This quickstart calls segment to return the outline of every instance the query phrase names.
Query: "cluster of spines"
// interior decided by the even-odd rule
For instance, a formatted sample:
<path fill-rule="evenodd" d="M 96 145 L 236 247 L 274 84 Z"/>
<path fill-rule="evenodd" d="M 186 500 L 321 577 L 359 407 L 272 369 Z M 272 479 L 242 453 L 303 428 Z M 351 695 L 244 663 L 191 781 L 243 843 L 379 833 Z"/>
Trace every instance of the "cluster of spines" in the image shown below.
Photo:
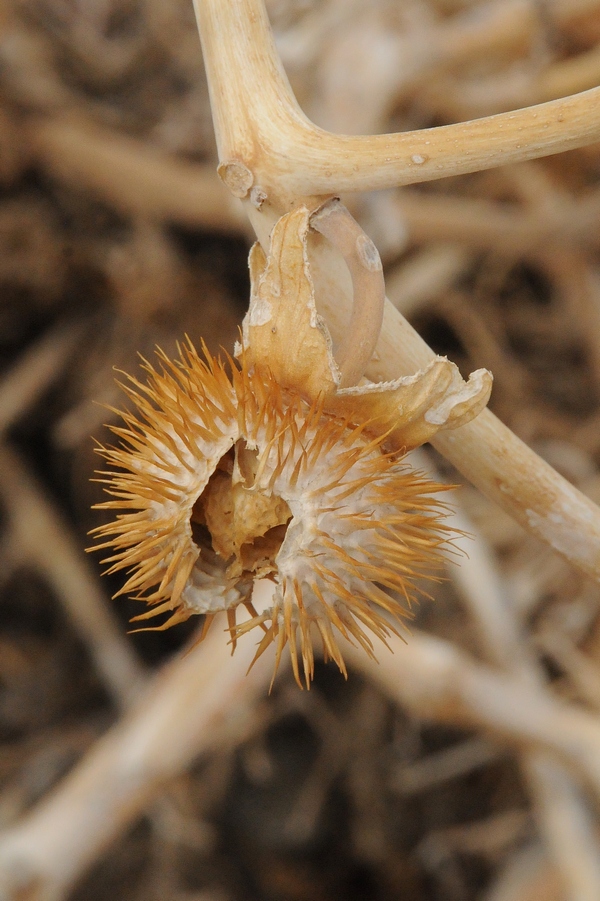
<path fill-rule="evenodd" d="M 271 462 L 270 488 L 285 471 L 291 489 L 324 458 L 336 457 L 326 483 L 321 479 L 313 492 L 332 496 L 320 512 L 351 520 L 351 531 L 369 530 L 371 540 L 359 549 L 364 560 L 354 556 L 334 536 L 323 532 L 319 537 L 331 565 L 315 556 L 310 580 L 304 585 L 284 575 L 273 610 L 258 615 L 249 598 L 242 601 L 251 618 L 237 625 L 235 608 L 226 611 L 233 647 L 238 637 L 259 625 L 264 631 L 255 659 L 275 642 L 275 672 L 287 644 L 296 681 L 301 684 L 299 649 L 304 679 L 308 687 L 315 671 L 312 632 L 318 631 L 325 656 L 334 660 L 345 676 L 347 670 L 333 629 L 374 656 L 369 631 L 384 642 L 391 632 L 398 634 L 394 621 L 409 616 L 412 599 L 423 591 L 414 584 L 422 575 L 434 580 L 443 565 L 442 549 L 448 550 L 454 531 L 443 522 L 444 504 L 432 495 L 445 488 L 414 472 L 394 454 L 384 453 L 385 436 L 371 437 L 369 421 L 357 425 L 325 414 L 321 400 L 311 405 L 281 388 L 266 370 L 247 371 L 243 357 L 240 369 L 229 360 L 230 373 L 204 350 L 206 363 L 188 342 L 175 363 L 159 352 L 160 372 L 145 361 L 147 386 L 130 376 L 123 387 L 136 412 L 121 414 L 126 427 L 111 427 L 126 447 L 98 449 L 103 458 L 118 470 L 99 474 L 114 499 L 97 505 L 102 509 L 135 511 L 118 514 L 116 520 L 93 530 L 102 543 L 95 548 L 113 548 L 118 552 L 106 559 L 112 573 L 126 568 L 131 573 L 118 594 L 134 593 L 152 607 L 137 620 L 169 612 L 173 615 L 158 630 L 188 618 L 190 612 L 179 600 L 198 556 L 185 519 L 154 515 L 157 509 L 179 505 L 189 511 L 197 498 L 184 498 L 182 485 L 156 471 L 175 476 L 172 460 L 189 471 L 191 459 L 224 436 L 224 423 L 235 421 L 238 433 L 251 441 L 260 438 L 262 450 L 257 481 L 262 477 L 261 465 Z M 377 521 L 368 510 L 349 511 L 348 499 L 366 489 L 372 506 L 386 511 Z M 306 612 L 305 590 L 317 599 L 320 616 Z M 214 615 L 205 617 L 203 637 Z M 346 581 L 336 570 L 344 571 L 349 577 Z M 358 467 L 359 475 L 347 478 Z"/>
<path fill-rule="evenodd" d="M 159 350 L 160 371 L 143 359 L 143 368 L 148 375 L 147 385 L 128 375 L 121 385 L 135 412 L 113 410 L 125 423 L 125 427 L 111 425 L 111 430 L 122 442 L 121 448 L 98 446 L 98 453 L 115 469 L 98 473 L 106 491 L 115 499 L 95 505 L 100 510 L 134 511 L 118 513 L 115 520 L 98 527 L 91 532 L 101 540 L 92 550 L 117 549 L 102 562 L 110 565 L 108 574 L 127 569 L 131 574 L 116 595 L 132 594 L 152 605 L 152 610 L 135 619 L 142 619 L 172 610 L 176 607 L 198 554 L 190 543 L 186 517 L 178 516 L 178 511 L 194 504 L 184 497 L 184 487 L 177 482 L 183 469 L 193 478 L 193 459 L 205 454 L 202 444 L 209 445 L 224 437 L 223 422 L 237 415 L 231 383 L 223 364 L 205 352 L 206 363 L 189 342 L 180 349 L 180 359 L 174 362 Z"/>
<path fill-rule="evenodd" d="M 381 448 L 386 436 L 367 437 L 369 422 L 358 425 L 323 414 L 321 404 L 308 405 L 298 398 L 282 406 L 279 386 L 260 378 L 260 392 L 252 392 L 252 420 L 263 427 L 263 417 L 270 404 L 279 414 L 271 419 L 267 450 L 276 449 L 277 464 L 271 474 L 271 485 L 296 456 L 288 481 L 294 487 L 302 471 L 309 471 L 321 459 L 337 451 L 336 461 L 325 484 L 317 484 L 312 494 L 331 495 L 331 503 L 318 511 L 350 519 L 351 531 L 368 530 L 372 533 L 371 544 L 361 547 L 362 560 L 352 555 L 342 544 L 323 531 L 319 535 L 320 544 L 336 564 L 351 578 L 345 579 L 315 556 L 312 562 L 312 579 L 302 586 L 298 580 L 283 576 L 272 608 L 236 626 L 231 635 L 236 639 L 260 624 L 265 631 L 254 659 L 275 643 L 275 672 L 287 644 L 296 681 L 309 685 L 315 671 L 311 629 L 318 630 L 325 658 L 332 658 L 345 676 L 347 671 L 333 628 L 349 641 L 358 643 L 371 657 L 375 653 L 368 631 L 384 642 L 390 633 L 399 634 L 394 622 L 409 617 L 414 596 L 426 594 L 415 582 L 420 578 L 437 579 L 446 559 L 440 551 L 449 549 L 456 532 L 444 522 L 445 504 L 432 495 L 449 487 L 434 483 L 399 460 L 397 453 L 385 453 Z M 347 501 L 366 488 L 373 507 L 386 507 L 384 518 L 376 520 L 366 511 L 349 513 Z M 303 592 L 308 589 L 318 600 L 320 616 L 309 615 Z M 346 478 L 360 463 L 360 476 Z M 388 590 L 400 595 L 404 601 L 398 601 Z M 360 593 L 352 588 L 352 584 L 360 583 Z M 278 395 L 273 404 L 273 387 Z"/>

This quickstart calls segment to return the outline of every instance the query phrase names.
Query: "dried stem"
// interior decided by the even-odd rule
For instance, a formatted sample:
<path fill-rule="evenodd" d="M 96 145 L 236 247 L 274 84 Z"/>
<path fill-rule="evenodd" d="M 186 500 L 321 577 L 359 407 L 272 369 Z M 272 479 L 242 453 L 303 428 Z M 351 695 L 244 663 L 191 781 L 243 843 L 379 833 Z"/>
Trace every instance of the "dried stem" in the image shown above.
<path fill-rule="evenodd" d="M 579 786 L 568 771 L 549 755 L 536 750 L 524 753 L 521 758 L 523 772 L 529 786 L 537 813 L 540 830 L 561 875 L 567 897 L 572 901 L 592 901 L 600 896 L 600 856 L 594 828 L 593 817 Z M 488 548 L 471 523 L 459 511 L 455 520 L 457 527 L 472 537 L 464 542 L 467 558 L 460 567 L 449 567 L 449 573 L 459 587 L 480 637 L 483 651 L 493 664 L 544 691 L 544 679 L 518 627 L 514 610 Z"/>
<path fill-rule="evenodd" d="M 61 325 L 48 333 L 25 352 L 14 367 L 5 374 L 0 382 L 0 435 L 9 429 L 23 412 L 32 405 L 47 388 L 52 378 L 60 371 L 83 336 L 82 324 Z"/>
<path fill-rule="evenodd" d="M 252 642 L 242 642 L 233 658 L 220 630 L 214 626 L 207 638 L 161 670 L 137 705 L 95 745 L 91 752 L 78 764 L 52 796 L 38 805 L 16 826 L 0 835 L 0 897 L 5 898 L 27 897 L 31 901 L 59 901 L 78 877 L 101 852 L 142 810 L 166 780 L 182 771 L 202 752 L 240 736 L 248 724 L 247 713 L 252 711 L 252 699 L 265 689 L 271 675 L 271 663 L 264 658 L 244 677 L 256 649 Z"/>
<path fill-rule="evenodd" d="M 177 774 L 199 754 L 229 738 L 238 739 L 248 724 L 243 711 L 250 710 L 252 699 L 265 688 L 270 677 L 270 662 L 263 656 L 245 678 L 244 674 L 255 650 L 253 643 L 242 641 L 232 659 L 218 629 L 213 628 L 204 642 L 162 670 L 137 706 L 99 742 L 47 801 L 40 802 L 19 824 L 0 835 L 0 891 L 10 898 L 29 888 L 31 901 L 56 901 L 111 840 L 138 815 L 165 780 Z M 353 647 L 346 645 L 343 654 L 391 697 L 419 717 L 482 730 L 525 751 L 547 751 L 578 772 L 600 798 L 600 729 L 595 717 L 552 698 L 545 690 L 476 663 L 445 641 L 414 633 L 407 645 L 392 637 L 390 647 L 398 652 L 381 666 Z"/>
<path fill-rule="evenodd" d="M 441 177 L 558 152 L 600 138 L 600 88 L 530 109 L 447 127 L 397 135 L 352 138 L 332 135 L 314 127 L 297 106 L 274 45 L 262 0 L 204 0 L 196 4 L 221 165 L 220 175 L 236 196 L 245 199 L 246 210 L 262 244 L 268 246 L 269 233 L 276 219 L 294 204 L 303 202 L 313 209 L 323 203 L 321 195 L 342 190 L 363 190 Z M 600 578 L 600 510 L 535 454 L 487 410 L 456 431 L 439 434 L 433 443 L 466 477 L 526 527 L 590 576 Z M 389 302 L 385 307 L 381 337 L 366 376 L 377 382 L 415 373 L 432 361 L 434 353 Z M 313 245 L 311 258 L 317 303 L 337 344 L 343 343 L 352 304 L 352 284 L 345 261 L 335 249 L 322 241 Z M 259 190 L 261 203 L 251 202 Z"/>
<path fill-rule="evenodd" d="M 418 718 L 477 729 L 524 750 L 547 751 L 580 774 L 596 795 L 600 798 L 600 726 L 594 716 L 553 698 L 547 691 L 532 685 L 525 685 L 522 679 L 501 674 L 472 660 L 469 656 L 444 640 L 412 631 L 408 643 L 392 636 L 388 642 L 394 656 L 394 666 L 381 666 L 358 649 L 346 644 L 343 648 L 344 657 L 352 667 L 363 672 L 388 695 Z M 377 648 L 378 657 L 388 652 Z"/>
<path fill-rule="evenodd" d="M 474 421 L 452 432 L 440 432 L 431 442 L 445 456 L 478 488 L 507 511 L 529 531 L 548 543 L 578 568 L 595 578 L 600 577 L 600 509 L 529 448 L 488 410 L 484 410 Z M 424 367 L 433 359 L 433 352 L 406 320 L 386 304 L 381 338 L 377 349 L 378 357 L 366 373 L 376 380 L 396 377 Z M 328 305 L 330 323 L 335 311 Z M 402 358 L 397 352 L 402 347 Z"/>
<path fill-rule="evenodd" d="M 314 126 L 297 106 L 274 45 L 262 0 L 194 0 L 202 40 L 223 179 L 242 198 L 257 184 L 280 209 L 293 198 L 380 189 L 477 171 L 579 147 L 600 139 L 600 88 L 517 111 L 448 126 L 403 133 L 373 136 L 337 136 Z"/>
<path fill-rule="evenodd" d="M 45 576 L 87 647 L 107 688 L 119 707 L 127 706 L 135 697 L 145 678 L 143 670 L 107 606 L 106 601 L 68 528 L 36 482 L 13 452 L 2 442 L 0 446 L 0 494 L 7 518 L 5 543 L 10 549 L 12 566 L 28 565 Z M 57 328 L 38 341 L 4 377 L 0 383 L 0 438 L 21 414 L 37 400 L 64 365 L 83 335 L 81 324 L 71 324 Z"/>
<path fill-rule="evenodd" d="M 105 684 L 119 707 L 128 706 L 135 698 L 145 680 L 144 671 L 107 605 L 106 600 L 70 532 L 44 494 L 13 453 L 8 448 L 0 446 L 0 495 L 7 511 L 9 539 L 12 553 L 21 565 L 26 564 L 45 576 L 84 642 Z"/>
<path fill-rule="evenodd" d="M 485 893 L 483 901 L 552 901 L 564 901 L 564 895 L 557 872 L 552 862 L 544 855 L 539 847 L 532 845 L 513 855 L 506 866 L 502 870 L 489 891 Z"/>
<path fill-rule="evenodd" d="M 91 191 L 124 213 L 164 221 L 175 221 L 184 225 L 208 228 L 223 232 L 240 231 L 244 225 L 243 218 L 215 178 L 213 168 L 176 159 L 138 140 L 78 119 L 55 118 L 33 121 L 28 127 L 28 153 L 57 179 Z"/>
<path fill-rule="evenodd" d="M 382 324 L 385 299 L 385 288 L 381 261 L 377 249 L 345 207 L 335 198 L 324 204 L 310 219 L 311 227 L 328 239 L 339 251 L 347 265 L 353 283 L 353 300 L 352 313 L 343 344 L 339 345 L 336 354 L 336 362 L 340 371 L 340 387 L 355 385 L 361 380 L 378 342 Z"/>

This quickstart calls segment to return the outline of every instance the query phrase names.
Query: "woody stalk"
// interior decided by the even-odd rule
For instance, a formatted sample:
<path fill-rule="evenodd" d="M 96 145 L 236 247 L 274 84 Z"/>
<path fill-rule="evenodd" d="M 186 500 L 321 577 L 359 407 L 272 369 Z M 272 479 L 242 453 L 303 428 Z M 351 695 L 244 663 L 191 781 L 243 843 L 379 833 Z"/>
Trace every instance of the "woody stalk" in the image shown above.
<path fill-rule="evenodd" d="M 268 252 L 270 232 L 279 218 L 302 204 L 312 213 L 337 193 L 391 188 L 535 158 L 590 144 L 600 139 L 600 88 L 512 112 L 448 126 L 398 134 L 370 136 L 334 135 L 314 126 L 298 107 L 277 53 L 262 0 L 194 0 L 203 49 L 220 162 L 218 174 L 234 195 L 240 199 L 263 248 Z M 588 575 L 600 577 L 600 510 L 541 459 L 486 409 L 470 422 L 431 437 L 431 443 L 461 471 L 463 475 L 523 525 Z M 307 240 L 317 307 L 341 353 L 352 357 L 357 330 L 349 330 L 354 288 L 343 256 L 331 241 L 312 229 Z M 381 327 L 364 374 L 373 382 L 390 381 L 427 368 L 436 356 L 394 307 L 386 300 Z"/>

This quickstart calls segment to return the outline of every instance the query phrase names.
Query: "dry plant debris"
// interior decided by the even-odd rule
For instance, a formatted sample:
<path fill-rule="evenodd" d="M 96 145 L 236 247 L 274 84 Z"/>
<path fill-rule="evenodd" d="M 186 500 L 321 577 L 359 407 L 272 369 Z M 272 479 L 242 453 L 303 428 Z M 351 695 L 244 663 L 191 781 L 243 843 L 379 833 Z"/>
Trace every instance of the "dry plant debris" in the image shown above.
<path fill-rule="evenodd" d="M 287 645 L 296 682 L 309 687 L 314 674 L 314 633 L 320 636 L 324 660 L 331 658 L 347 676 L 336 633 L 374 655 L 370 632 L 383 641 L 411 611 L 419 580 L 439 576 L 454 533 L 443 521 L 445 508 L 434 496 L 445 489 L 403 462 L 405 455 L 443 429 L 457 429 L 480 413 L 489 398 L 492 378 L 487 370 L 477 370 L 465 383 L 453 362 L 441 357 L 419 373 L 389 382 L 361 384 L 379 334 L 385 297 L 381 262 L 376 248 L 337 199 L 311 217 L 303 205 L 280 218 L 272 231 L 268 258 L 257 243 L 250 252 L 251 300 L 237 349 L 240 369 L 229 359 L 231 373 L 206 351 L 202 360 L 190 342 L 173 362 L 159 352 L 160 371 L 146 363 L 147 383 L 130 378 L 124 389 L 136 412 L 121 414 L 125 425 L 111 428 L 122 444 L 98 450 L 111 469 L 101 471 L 110 499 L 97 506 L 116 513 L 116 519 L 93 530 L 112 573 L 124 570 L 129 576 L 118 594 L 133 594 L 151 608 L 133 619 L 140 622 L 168 612 L 167 621 L 147 628 L 160 630 L 204 613 L 203 637 L 216 613 L 226 611 L 234 650 L 238 638 L 259 625 L 264 631 L 255 660 L 274 642 L 276 670 Z M 327 325 L 317 312 L 308 253 L 308 231 L 310 224 L 348 246 L 357 309 L 347 343 L 334 359 Z M 250 613 L 250 620 L 236 622 L 241 605 Z"/>
<path fill-rule="evenodd" d="M 157 343 L 171 356 L 183 334 L 206 339 L 211 354 L 232 348 L 247 304 L 246 261 L 251 236 L 238 205 L 219 181 L 205 78 L 191 3 L 150 0 L 5 0 L 0 7 L 0 592 L 0 898 L 80 901 L 369 898 L 426 901 L 594 901 L 600 897 L 598 805 L 600 790 L 600 629 L 595 502 L 600 501 L 600 347 L 598 237 L 600 194 L 597 115 L 584 95 L 538 111 L 536 128 L 520 108 L 596 88 L 600 80 L 600 6 L 597 1 L 381 0 L 271 0 L 268 9 L 285 69 L 304 112 L 324 130 L 346 134 L 346 148 L 374 154 L 358 179 L 350 163 L 326 174 L 323 165 L 337 145 L 324 132 L 320 153 L 287 146 L 290 158 L 305 155 L 293 188 L 313 212 L 311 194 L 386 187 L 376 193 L 344 194 L 343 201 L 382 253 L 388 297 L 438 354 L 447 354 L 464 376 L 483 367 L 495 374 L 491 411 L 554 469 L 543 468 L 485 414 L 458 430 L 433 437 L 438 452 L 422 450 L 414 465 L 441 480 L 460 484 L 449 525 L 474 537 L 459 541 L 468 555 L 417 611 L 408 642 L 391 654 L 375 642 L 379 664 L 343 644 L 349 682 L 316 658 L 312 691 L 300 693 L 286 662 L 269 698 L 272 663 L 265 654 L 246 678 L 256 645 L 244 635 L 232 659 L 218 619 L 203 644 L 180 656 L 192 633 L 188 622 L 168 632 L 127 637 L 127 619 L 139 610 L 107 596 L 123 587 L 117 576 L 102 582 L 84 551 L 86 531 L 100 523 L 87 509 L 102 496 L 87 480 L 94 466 L 92 435 L 107 444 L 105 405 L 119 404 L 112 367 L 135 373 L 137 351 L 150 358 Z M 372 380 L 401 379 L 427 366 L 433 356 L 386 307 L 380 341 L 366 375 Z M 355 350 L 343 353 L 351 312 L 349 281 L 323 305 L 321 273 L 337 265 L 327 238 L 310 234 L 317 306 L 332 335 L 335 360 L 354 362 Z M 264 246 L 287 201 L 265 175 L 286 163 L 284 154 L 256 177 L 244 201 Z M 530 490 L 532 502 L 520 525 L 455 471 L 476 472 L 483 489 L 506 460 L 520 473 L 513 513 Z M 485 124 L 451 132 L 420 131 L 506 112 L 493 141 Z M 569 519 L 543 530 L 559 496 L 572 502 Z M 243 194 L 246 172 L 227 164 L 221 174 Z M 481 450 L 485 430 L 497 445 L 494 460 Z M 540 148 L 569 151 L 535 160 Z M 522 526 L 553 542 L 561 556 Z M 394 159 L 376 172 L 381 153 Z M 510 508 L 510 491 L 496 494 Z M 210 78 L 220 60 L 208 58 Z"/>

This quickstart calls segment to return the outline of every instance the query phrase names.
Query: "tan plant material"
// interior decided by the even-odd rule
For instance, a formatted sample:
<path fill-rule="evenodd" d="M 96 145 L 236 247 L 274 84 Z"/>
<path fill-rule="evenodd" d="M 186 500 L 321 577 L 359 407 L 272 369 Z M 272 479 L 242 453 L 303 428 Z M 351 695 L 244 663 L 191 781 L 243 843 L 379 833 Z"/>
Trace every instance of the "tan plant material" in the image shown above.
<path fill-rule="evenodd" d="M 327 195 L 343 191 L 361 191 L 425 181 L 534 158 L 589 144 L 600 136 L 598 88 L 517 111 L 442 127 L 392 135 L 360 136 L 335 135 L 314 126 L 298 107 L 278 57 L 262 0 L 245 0 L 234 7 L 210 0 L 195 5 L 201 35 L 220 159 L 219 174 L 234 195 L 244 200 L 246 211 L 262 245 L 266 248 L 274 221 L 301 201 L 314 211 Z M 600 511 L 490 413 L 486 411 L 454 433 L 434 436 L 431 443 L 485 494 L 579 568 L 596 579 L 600 576 Z M 385 381 L 423 369 L 434 360 L 434 353 L 391 304 L 386 304 L 379 341 L 366 373 L 375 382 Z M 352 302 L 352 284 L 343 256 L 324 240 L 310 242 L 310 255 L 317 307 L 326 320 L 334 342 L 343 342 Z M 240 60 L 244 60 L 244 79 L 232 79 L 229 74 L 236 71 Z"/>
<path fill-rule="evenodd" d="M 335 632 L 373 652 L 366 629 L 383 638 L 397 629 L 387 618 L 407 616 L 421 576 L 434 577 L 442 565 L 441 551 L 451 544 L 452 531 L 443 523 L 444 505 L 430 496 L 443 487 L 424 478 L 402 460 L 404 454 L 445 428 L 456 428 L 479 413 L 489 398 L 492 376 L 480 370 L 465 384 L 455 365 L 441 357 L 416 375 L 381 384 L 370 383 L 341 387 L 342 373 L 334 357 L 328 329 L 316 310 L 307 247 L 310 214 L 303 205 L 277 221 L 267 259 L 257 243 L 251 253 L 252 296 L 238 353 L 242 365 L 228 375 L 224 365 L 207 354 L 205 363 L 189 343 L 174 364 L 161 354 L 161 372 L 147 364 L 148 385 L 132 380 L 125 390 L 139 412 L 122 414 L 127 428 L 113 427 L 126 447 L 100 450 L 113 469 L 103 475 L 113 498 L 99 507 L 120 512 L 116 520 L 93 530 L 110 555 L 111 572 L 126 569 L 130 574 L 119 594 L 135 592 L 151 606 L 137 621 L 171 612 L 161 630 L 194 614 L 206 614 L 204 633 L 216 613 L 226 609 L 232 640 L 258 625 L 265 629 L 256 657 L 275 641 L 277 666 L 287 643 L 299 685 L 298 643 L 307 687 L 314 673 L 313 636 L 319 634 L 324 651 L 347 674 Z M 362 232 L 356 239 L 365 295 L 373 275 L 375 292 L 383 302 L 378 256 Z M 235 612 L 243 604 L 251 618 L 238 625 Z M 357 364 L 349 341 L 347 358 Z M 259 598 L 267 583 L 267 602 Z M 375 320 L 380 321 L 376 299 Z"/>
<path fill-rule="evenodd" d="M 47 798 L 24 816 L 13 830 L 0 834 L 0 892 L 7 900 L 28 897 L 45 901 L 63 899 L 82 871 L 91 864 L 139 811 L 152 800 L 168 780 L 186 768 L 203 751 L 241 740 L 248 726 L 256 696 L 262 694 L 268 677 L 266 663 L 262 662 L 246 675 L 253 649 L 242 647 L 234 660 L 228 659 L 227 649 L 216 630 L 201 647 L 193 647 L 166 666 L 152 679 L 132 710 L 126 713 L 69 774 L 52 798 Z"/>
<path fill-rule="evenodd" d="M 388 135 L 336 135 L 313 126 L 296 103 L 274 45 L 262 0 L 246 0 L 238 4 L 224 4 L 218 0 L 196 0 L 195 5 L 202 40 L 223 179 L 237 197 L 245 198 L 257 184 L 273 204 L 291 203 L 294 198 L 376 189 L 431 180 L 539 157 L 588 144 L 600 137 L 599 88 L 524 109 L 441 127 Z M 244 78 L 231 77 L 244 59 Z"/>
<path fill-rule="evenodd" d="M 440 416 L 448 390 L 456 428 L 441 428 L 430 440 L 505 511 L 468 489 L 477 528 L 444 517 L 440 525 L 482 533 L 501 555 L 503 586 L 468 541 L 468 558 L 448 571 L 467 601 L 467 629 L 451 600 L 430 613 L 437 629 L 449 628 L 452 642 L 413 634 L 406 647 L 393 634 L 376 668 L 362 650 L 340 648 L 347 665 L 367 672 L 363 704 L 370 705 L 368 723 L 390 714 L 375 682 L 410 712 L 414 724 L 426 720 L 474 730 L 490 755 L 519 758 L 526 804 L 507 813 L 522 825 L 483 856 L 496 873 L 489 901 L 597 900 L 600 890 L 595 810 L 585 792 L 599 790 L 597 589 L 551 552 L 551 547 L 597 578 L 600 531 L 596 507 L 578 489 L 598 500 L 598 385 L 597 148 L 548 162 L 507 167 L 439 190 L 404 189 L 346 202 L 397 271 L 387 278 L 389 296 L 401 312 L 419 307 L 419 325 L 436 316 L 456 334 L 474 369 L 487 364 L 497 377 L 496 412 L 547 459 L 546 464 L 486 410 L 461 427 L 457 397 L 477 391 L 475 378 L 465 384 L 385 302 L 377 254 L 338 202 L 326 198 L 343 187 L 409 182 L 549 152 L 596 133 L 597 91 L 494 118 L 489 113 L 597 84 L 598 0 L 463 2 L 414 3 L 427 15 L 406 33 L 373 10 L 342 2 L 310 4 L 303 43 L 313 81 L 295 67 L 288 43 L 277 41 L 302 104 L 342 137 L 314 128 L 294 103 L 257 2 L 202 0 L 200 9 L 224 178 L 241 202 L 210 178 L 215 166 L 169 155 L 166 148 L 203 160 L 211 151 L 192 121 L 203 86 L 175 102 L 176 120 L 160 112 L 160 91 L 148 88 L 160 126 L 124 139 L 116 105 L 108 116 L 61 80 L 49 41 L 4 40 L 4 84 L 19 109 L 4 108 L 0 178 L 9 186 L 29 164 L 60 184 L 63 200 L 90 193 L 135 222 L 150 268 L 139 274 L 136 240 L 124 243 L 103 269 L 117 298 L 119 341 L 106 340 L 103 370 L 86 360 L 86 391 L 115 405 L 109 366 L 132 348 L 169 340 L 155 331 L 146 343 L 122 321 L 129 315 L 153 316 L 153 301 L 179 280 L 155 248 L 172 237 L 159 233 L 167 223 L 240 232 L 243 205 L 262 242 L 254 251 L 253 324 L 245 323 L 240 369 L 258 348 L 275 368 L 283 407 L 301 383 L 293 427 L 318 402 L 323 423 L 363 416 L 363 437 L 401 460 L 391 441 L 419 444 L 432 427 L 419 405 L 416 386 Z M 331 779 L 340 780 L 345 754 L 355 753 L 350 775 L 368 801 L 344 828 L 361 831 L 364 845 L 351 838 L 354 854 L 402 869 L 385 829 L 374 829 L 370 810 L 389 815 L 372 774 L 384 738 L 372 728 L 367 749 L 349 750 L 348 723 L 320 697 L 286 687 L 260 709 L 250 707 L 264 694 L 273 670 L 266 653 L 246 678 L 256 648 L 244 637 L 232 661 L 216 620 L 205 642 L 163 672 L 144 700 L 133 697 L 140 667 L 76 553 L 76 541 L 12 450 L 2 454 L 2 577 L 21 562 L 43 574 L 91 652 L 96 670 L 119 704 L 135 705 L 54 792 L 10 825 L 10 786 L 28 782 L 20 768 L 0 797 L 0 884 L 8 897 L 61 898 L 80 873 L 162 792 L 161 784 L 229 730 L 225 718 L 251 715 L 260 745 L 266 710 L 310 711 L 323 751 L 301 790 L 293 819 L 319 821 Z M 233 631 L 271 629 L 274 579 L 255 577 L 277 559 L 291 526 L 292 506 L 279 494 L 255 489 L 258 453 L 237 437 L 180 523 L 199 552 L 193 571 L 214 560 L 239 581 L 246 571 L 259 583 L 251 612 Z M 5 208 L 6 238 L 16 234 L 14 222 L 37 225 L 23 252 L 6 254 L 5 268 L 46 296 L 59 297 L 63 282 L 63 231 L 44 208 L 15 219 L 11 189 Z M 0 425 L 18 423 L 68 356 L 71 336 L 33 347 L 0 384 Z M 77 60 L 97 93 L 133 64 L 141 45 L 102 38 L 110 3 L 93 12 L 96 36 L 71 25 Z M 443 754 L 418 754 L 408 768 L 453 791 L 451 772 L 471 772 L 466 740 Z M 196 53 L 190 28 L 173 29 L 178 7 L 151 0 L 155 39 L 171 58 Z M 543 310 L 531 312 L 519 291 L 508 290 L 508 304 L 494 301 L 513 266 L 531 267 L 550 282 Z M 297 259 L 271 251 L 272 229 L 281 217 L 304 206 L 309 224 Z M 482 850 L 504 817 L 478 818 L 456 829 L 449 862 Z M 465 117 L 482 112 L 489 118 L 448 128 L 370 137 L 368 131 L 387 131 L 392 107 L 395 125 Z M 83 399 L 68 410 L 74 450 L 100 427 Z M 309 329 L 276 294 L 289 270 L 312 315 Z M 558 371 L 533 372 L 528 352 L 509 349 L 514 334 L 543 343 L 546 367 L 555 352 Z M 148 449 L 152 465 L 178 465 L 179 438 L 171 431 Z M 165 405 L 174 408 L 173 384 L 188 416 L 186 361 L 171 383 L 158 365 Z M 531 813 L 546 853 L 521 861 L 522 826 Z M 578 395 L 588 413 L 548 401 L 543 380 Z M 540 650 L 560 674 L 551 686 L 534 657 Z M 445 852 L 434 825 L 419 847 Z M 223 381 L 238 416 L 234 378 L 225 366 Z M 578 372 L 562 357 L 574 347 L 585 361 Z M 142 508 L 129 533 L 149 524 L 150 508 Z M 160 535 L 149 553 L 166 572 L 172 558 L 159 559 Z M 89 15 L 75 5 L 64 11 L 72 23 Z M 193 309 L 222 306 L 206 292 Z M 272 388 L 267 377 L 243 396 Z M 172 846 L 178 831 L 155 829 Z M 380 47 L 393 49 L 398 66 L 390 65 Z M 98 245 L 84 235 L 88 262 Z M 518 633 L 523 622 L 534 633 L 529 643 Z M 310 641 L 320 645 L 318 627 L 310 626 Z M 303 354 L 287 352 L 303 336 Z M 542 547 L 515 520 L 549 544 Z M 165 495 L 174 523 L 177 503 Z M 273 319 L 258 323 L 269 303 Z M 469 802 L 482 800 L 469 784 Z"/>

